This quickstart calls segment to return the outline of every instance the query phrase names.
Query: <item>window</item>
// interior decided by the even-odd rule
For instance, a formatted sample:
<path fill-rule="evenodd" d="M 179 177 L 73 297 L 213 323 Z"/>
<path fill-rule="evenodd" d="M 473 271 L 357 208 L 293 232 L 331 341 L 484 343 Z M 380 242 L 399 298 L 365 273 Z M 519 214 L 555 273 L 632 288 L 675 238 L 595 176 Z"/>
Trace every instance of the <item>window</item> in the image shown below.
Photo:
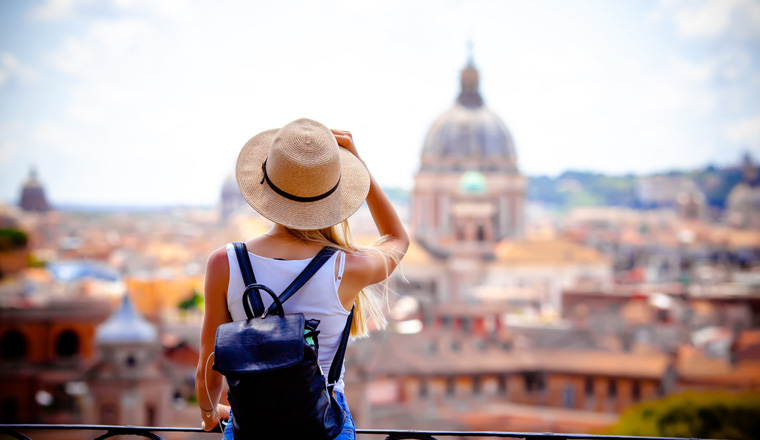
<path fill-rule="evenodd" d="M 633 401 L 638 402 L 641 398 L 641 389 L 640 382 L 639 380 L 635 380 L 633 381 L 632 390 L 632 397 Z"/>
<path fill-rule="evenodd" d="M 608 396 L 611 400 L 612 399 L 616 398 L 617 394 L 617 381 L 614 379 L 610 379 L 608 385 Z"/>
<path fill-rule="evenodd" d="M 499 375 L 497 381 L 497 393 L 501 395 L 502 395 L 506 394 L 507 386 L 507 377 L 503 375 Z"/>
<path fill-rule="evenodd" d="M 545 391 L 546 387 L 545 380 L 545 372 L 524 372 L 523 376 L 525 388 L 526 393 L 539 393 Z"/>
<path fill-rule="evenodd" d="M 468 334 L 472 332 L 472 322 L 471 318 L 464 317 L 460 319 L 461 324 L 461 328 L 463 332 Z"/>
<path fill-rule="evenodd" d="M 473 395 L 477 395 L 476 396 L 481 394 L 481 379 L 478 375 L 473 378 Z"/>
<path fill-rule="evenodd" d="M 147 426 L 157 426 L 156 417 L 156 408 L 154 404 L 148 404 L 146 407 L 146 422 Z"/>
<path fill-rule="evenodd" d="M 70 330 L 64 330 L 58 337 L 56 341 L 56 355 L 63 358 L 69 358 L 79 354 L 80 344 L 79 336 L 74 332 Z"/>
<path fill-rule="evenodd" d="M 425 398 L 427 397 L 429 392 L 428 389 L 428 385 L 426 380 L 422 380 L 420 381 L 419 390 L 419 397 L 421 398 Z"/>
<path fill-rule="evenodd" d="M 585 382 L 585 395 L 588 397 L 593 397 L 594 393 L 593 379 L 590 377 L 586 377 Z"/>
<path fill-rule="evenodd" d="M 27 348 L 27 342 L 25 336 L 20 331 L 12 330 L 3 335 L 2 340 L 0 340 L 0 354 L 3 360 L 16 360 L 23 359 L 26 354 Z"/>
<path fill-rule="evenodd" d="M 444 329 L 448 329 L 452 327 L 452 318 L 448 316 L 443 316 L 440 318 L 441 326 Z"/>
<path fill-rule="evenodd" d="M 563 402 L 563 406 L 567 408 L 575 408 L 575 389 L 573 385 L 565 385 L 563 388 L 562 398 Z"/>
<path fill-rule="evenodd" d="M 455 395 L 455 381 L 453 377 L 447 379 L 446 388 L 446 395 L 450 397 Z"/>
<path fill-rule="evenodd" d="M 16 399 L 9 397 L 4 399 L 2 405 L 2 414 L 0 414 L 0 421 L 11 424 L 19 422 L 18 417 L 18 411 L 19 407 Z"/>

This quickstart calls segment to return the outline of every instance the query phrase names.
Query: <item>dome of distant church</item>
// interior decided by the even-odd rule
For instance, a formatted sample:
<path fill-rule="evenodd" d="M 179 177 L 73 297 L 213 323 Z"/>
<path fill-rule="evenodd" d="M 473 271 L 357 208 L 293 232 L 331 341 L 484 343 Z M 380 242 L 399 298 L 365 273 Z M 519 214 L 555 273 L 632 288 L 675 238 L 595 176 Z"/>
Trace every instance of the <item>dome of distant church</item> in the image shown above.
<path fill-rule="evenodd" d="M 107 320 L 98 326 L 96 330 L 96 341 L 100 344 L 149 344 L 157 341 L 157 332 L 156 327 L 145 320 L 136 309 L 128 294 L 124 296 L 120 305 Z"/>
<path fill-rule="evenodd" d="M 479 93 L 479 73 L 470 61 L 461 74 L 461 92 L 453 107 L 441 114 L 432 125 L 425 140 L 422 156 L 422 169 L 448 169 L 455 170 L 476 168 L 485 171 L 501 171 L 516 172 L 516 154 L 511 134 L 502 120 L 492 111 L 483 105 L 483 100 Z"/>
<path fill-rule="evenodd" d="M 233 213 L 242 207 L 248 205 L 239 190 L 234 173 L 230 173 L 226 178 L 223 184 L 222 188 L 220 201 L 222 218 L 228 218 Z"/>
<path fill-rule="evenodd" d="M 36 171 L 33 167 L 30 171 L 29 176 L 22 189 L 19 205 L 23 211 L 32 211 L 45 212 L 51 210 L 46 198 L 44 189 L 37 177 Z"/>

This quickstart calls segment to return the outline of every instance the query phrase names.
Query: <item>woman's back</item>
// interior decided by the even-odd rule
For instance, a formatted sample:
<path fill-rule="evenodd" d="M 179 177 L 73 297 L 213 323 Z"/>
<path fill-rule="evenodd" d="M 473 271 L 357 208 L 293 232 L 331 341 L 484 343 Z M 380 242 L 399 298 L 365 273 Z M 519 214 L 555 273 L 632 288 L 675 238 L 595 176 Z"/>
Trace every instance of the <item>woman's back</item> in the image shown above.
<path fill-rule="evenodd" d="M 306 318 L 319 320 L 319 363 L 325 374 L 329 370 L 339 343 L 349 312 L 342 306 L 338 293 L 345 261 L 345 253 L 340 251 L 334 254 L 312 277 L 308 282 L 283 304 L 284 313 L 302 313 Z M 270 288 L 279 296 L 310 262 L 312 258 L 287 260 L 263 257 L 249 251 L 252 268 L 257 282 Z M 245 287 L 233 245 L 229 243 L 226 248 L 230 271 L 227 295 L 227 306 L 233 321 L 242 321 L 247 319 L 242 302 L 242 297 Z M 270 295 L 262 294 L 261 299 L 266 309 L 272 302 Z M 341 379 L 334 389 L 339 392 L 343 391 L 342 373 Z"/>

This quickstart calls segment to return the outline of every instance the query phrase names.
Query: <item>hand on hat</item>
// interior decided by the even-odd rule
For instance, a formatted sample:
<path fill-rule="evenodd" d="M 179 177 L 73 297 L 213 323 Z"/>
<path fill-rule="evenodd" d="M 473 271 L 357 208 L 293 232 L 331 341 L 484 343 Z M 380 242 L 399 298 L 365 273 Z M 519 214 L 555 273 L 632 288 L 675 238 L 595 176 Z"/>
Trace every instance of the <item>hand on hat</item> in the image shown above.
<path fill-rule="evenodd" d="M 360 160 L 361 160 L 357 151 L 353 140 L 352 135 L 349 131 L 333 129 L 330 129 L 335 136 L 338 145 L 346 149 L 347 150 Z"/>

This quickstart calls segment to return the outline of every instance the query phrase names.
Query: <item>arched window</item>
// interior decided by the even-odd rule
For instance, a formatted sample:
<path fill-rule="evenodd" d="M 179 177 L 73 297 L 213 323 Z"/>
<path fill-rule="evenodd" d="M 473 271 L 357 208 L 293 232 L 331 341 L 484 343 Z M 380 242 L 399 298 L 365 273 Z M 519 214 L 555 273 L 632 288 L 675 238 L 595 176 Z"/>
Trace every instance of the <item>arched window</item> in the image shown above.
<path fill-rule="evenodd" d="M 2 339 L 0 341 L 0 355 L 3 360 L 16 360 L 23 359 L 27 352 L 27 343 L 26 338 L 19 330 L 11 330 L 3 335 Z"/>
<path fill-rule="evenodd" d="M 66 330 L 60 333 L 56 341 L 56 356 L 63 358 L 70 358 L 78 355 L 80 350 L 80 340 L 78 335 L 73 330 Z"/>
<path fill-rule="evenodd" d="M 17 400 L 11 397 L 5 398 L 2 403 L 2 412 L 0 415 L 0 421 L 4 423 L 15 424 L 13 423 L 18 423 L 18 414 L 19 406 Z"/>

